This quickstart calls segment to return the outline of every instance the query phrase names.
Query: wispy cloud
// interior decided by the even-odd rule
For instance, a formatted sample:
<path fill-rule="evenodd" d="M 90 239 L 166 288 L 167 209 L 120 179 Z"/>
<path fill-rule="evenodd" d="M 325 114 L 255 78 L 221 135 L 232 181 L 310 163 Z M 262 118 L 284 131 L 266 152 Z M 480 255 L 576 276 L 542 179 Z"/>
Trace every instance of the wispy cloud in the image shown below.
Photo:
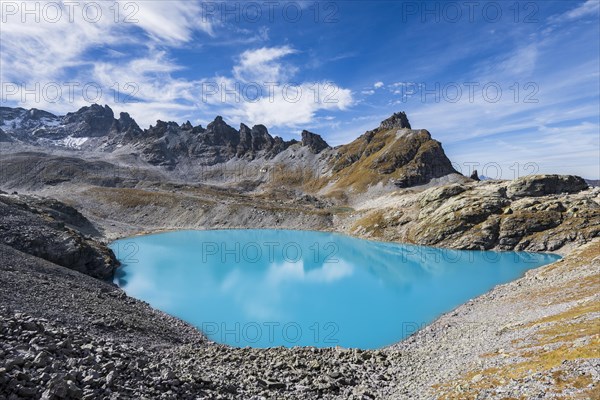
<path fill-rule="evenodd" d="M 44 108 L 56 112 L 66 112 L 94 101 L 120 108 L 122 99 L 115 96 L 114 92 L 124 90 L 123 97 L 133 95 L 132 100 L 144 102 L 167 110 L 182 107 L 178 100 L 191 98 L 190 89 L 193 83 L 173 78 L 172 74 L 182 68 L 168 58 L 164 49 L 180 46 L 193 38 L 194 32 L 202 32 L 209 35 L 215 34 L 211 23 L 200 18 L 200 2 L 177 1 L 159 1 L 137 2 L 61 2 L 48 1 L 36 3 L 40 11 L 52 6 L 55 14 L 42 13 L 25 15 L 19 7 L 25 7 L 25 2 L 3 17 L 0 59 L 0 80 L 12 90 L 3 92 L 2 101 L 27 107 Z M 87 6 L 95 12 L 83 13 Z M 143 113 L 141 119 L 146 122 L 148 114 Z M 52 95 L 48 95 L 48 88 L 52 88 Z M 85 87 L 94 89 L 86 92 Z"/>
<path fill-rule="evenodd" d="M 565 13 L 560 17 L 564 20 L 572 21 L 584 17 L 593 16 L 598 17 L 600 12 L 600 3 L 596 0 L 587 0 L 579 6 Z"/>
<path fill-rule="evenodd" d="M 214 29 L 211 21 L 203 16 L 201 3 L 193 1 L 155 1 L 135 2 L 121 1 L 118 2 L 125 11 L 129 4 L 129 11 L 131 14 L 131 18 L 136 20 L 135 25 L 144 30 L 153 41 L 175 45 L 183 44 L 191 39 L 194 32 L 198 30 L 205 32 L 211 36 L 215 35 Z M 117 7 L 116 3 L 113 7 Z M 134 4 L 134 8 L 130 7 Z"/>
<path fill-rule="evenodd" d="M 521 35 L 462 71 L 453 79 L 424 80 L 420 83 L 396 82 L 387 86 L 388 91 L 380 92 L 366 90 L 361 93 L 369 96 L 369 103 L 376 107 L 378 102 L 384 102 L 390 111 L 407 110 L 413 127 L 429 129 L 435 138 L 442 141 L 451 159 L 459 164 L 472 162 L 501 164 L 504 178 L 512 178 L 513 171 L 510 167 L 515 164 L 535 163 L 540 172 L 561 173 L 576 173 L 592 178 L 598 178 L 599 169 L 598 158 L 600 130 L 599 117 L 600 102 L 599 79 L 598 24 L 574 24 L 573 21 L 599 15 L 598 2 L 593 0 L 582 3 L 563 13 L 526 28 Z M 350 140 L 353 135 L 347 134 L 341 141 Z M 552 25 L 552 34 L 545 29 Z M 501 90 L 501 96 L 497 97 L 497 89 Z M 347 131 L 347 126 L 342 126 L 341 131 Z"/>

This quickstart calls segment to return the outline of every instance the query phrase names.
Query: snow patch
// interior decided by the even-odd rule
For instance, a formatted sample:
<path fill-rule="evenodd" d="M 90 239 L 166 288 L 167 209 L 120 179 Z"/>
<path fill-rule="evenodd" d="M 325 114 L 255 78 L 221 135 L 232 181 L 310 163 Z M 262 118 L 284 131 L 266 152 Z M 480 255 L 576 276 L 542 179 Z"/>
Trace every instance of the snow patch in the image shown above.
<path fill-rule="evenodd" d="M 10 120 L 4 120 L 0 128 L 6 132 L 10 132 L 20 127 L 22 122 L 22 118 L 21 117 L 17 117 L 17 118 Z"/>
<path fill-rule="evenodd" d="M 68 136 L 63 139 L 57 141 L 57 144 L 70 148 L 73 148 L 77 149 L 82 148 L 80 147 L 91 138 L 88 137 L 80 137 L 76 138 L 71 136 Z"/>

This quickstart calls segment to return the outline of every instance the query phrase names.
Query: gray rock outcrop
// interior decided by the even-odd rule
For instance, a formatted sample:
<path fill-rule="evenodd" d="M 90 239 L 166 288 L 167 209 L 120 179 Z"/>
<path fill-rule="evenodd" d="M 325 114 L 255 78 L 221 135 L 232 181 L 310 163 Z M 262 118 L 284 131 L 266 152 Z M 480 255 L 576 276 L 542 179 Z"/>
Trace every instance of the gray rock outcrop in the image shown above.
<path fill-rule="evenodd" d="M 584 179 L 580 177 L 571 175 L 534 175 L 520 178 L 510 182 L 507 188 L 507 195 L 511 198 L 536 197 L 553 194 L 570 193 L 575 193 L 588 188 L 588 185 Z"/>
<path fill-rule="evenodd" d="M 457 184 L 431 188 L 418 194 L 404 196 L 400 207 L 381 208 L 374 210 L 358 221 L 350 231 L 355 234 L 424 245 L 463 249 L 538 251 L 555 251 L 567 246 L 584 244 L 600 236 L 600 203 L 597 190 L 581 190 L 580 180 L 570 176 L 541 175 L 524 177 L 513 181 L 488 181 Z M 510 191 L 510 187 L 530 190 L 535 196 L 515 196 Z M 550 182 L 548 187 L 543 186 L 543 182 Z"/>

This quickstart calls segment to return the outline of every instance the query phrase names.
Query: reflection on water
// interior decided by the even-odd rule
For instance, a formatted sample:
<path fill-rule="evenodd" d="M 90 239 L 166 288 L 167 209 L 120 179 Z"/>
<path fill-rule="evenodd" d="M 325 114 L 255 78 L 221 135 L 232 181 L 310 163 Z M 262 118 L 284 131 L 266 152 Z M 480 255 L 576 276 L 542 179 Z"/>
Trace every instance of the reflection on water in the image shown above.
<path fill-rule="evenodd" d="M 555 261 L 559 256 L 544 254 L 447 250 L 362 240 L 336 234 L 305 231 L 263 230 L 224 230 L 220 231 L 182 231 L 117 240 L 111 246 L 122 263 L 114 281 L 130 295 L 148 302 L 155 307 L 200 327 L 212 340 L 242 347 L 302 346 L 379 348 L 396 342 L 443 313 L 489 290 L 495 285 L 516 279 L 527 270 Z"/>

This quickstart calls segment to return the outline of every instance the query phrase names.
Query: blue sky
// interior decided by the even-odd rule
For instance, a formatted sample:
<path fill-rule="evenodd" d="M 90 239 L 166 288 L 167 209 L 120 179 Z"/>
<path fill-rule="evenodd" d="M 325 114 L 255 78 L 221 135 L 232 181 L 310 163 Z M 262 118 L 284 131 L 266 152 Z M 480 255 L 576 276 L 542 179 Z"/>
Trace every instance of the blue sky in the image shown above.
<path fill-rule="evenodd" d="M 128 111 L 144 128 L 158 119 L 205 124 L 220 114 L 231 124 L 265 124 L 272 134 L 293 139 L 305 128 L 321 134 L 333 145 L 347 143 L 396 111 L 406 111 L 413 127 L 428 129 L 444 146 L 450 158 L 464 174 L 474 167 L 487 176 L 508 178 L 533 172 L 576 174 L 595 179 L 600 178 L 600 0 L 581 1 L 411 2 L 404 1 L 264 2 L 131 1 L 73 2 L 68 6 L 59 2 L 2 2 L 0 32 L 0 76 L 3 105 L 41 108 L 61 114 L 93 102 L 110 105 L 116 112 Z"/>

